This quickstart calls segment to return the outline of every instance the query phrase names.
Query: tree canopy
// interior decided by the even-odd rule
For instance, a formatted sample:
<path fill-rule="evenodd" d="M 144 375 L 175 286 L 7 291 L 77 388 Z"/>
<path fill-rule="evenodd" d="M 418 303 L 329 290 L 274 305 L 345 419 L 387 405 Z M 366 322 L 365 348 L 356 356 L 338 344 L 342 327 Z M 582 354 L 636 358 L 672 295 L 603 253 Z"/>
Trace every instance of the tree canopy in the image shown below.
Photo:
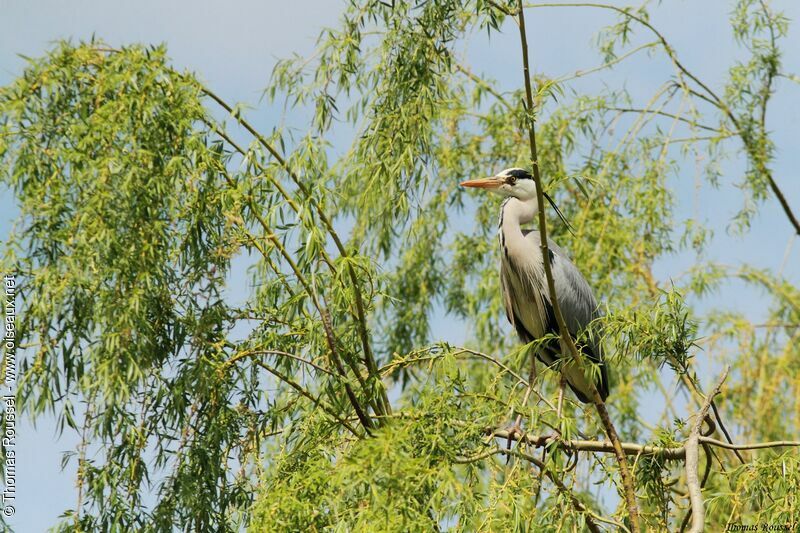
<path fill-rule="evenodd" d="M 312 112 L 305 131 L 258 131 L 248 120 L 248 110 L 205 87 L 200 76 L 173 68 L 163 46 L 61 42 L 0 91 L 0 181 L 14 192 L 21 213 L 2 251 L 2 268 L 19 279 L 20 408 L 32 419 L 51 413 L 82 441 L 64 460 L 78 462 L 76 502 L 66 504 L 58 530 L 389 530 L 674 530 L 704 524 L 715 531 L 729 524 L 795 524 L 800 514 L 800 414 L 800 290 L 778 270 L 715 263 L 703 253 L 718 230 L 742 234 L 765 204 L 782 210 L 788 234 L 800 232 L 797 218 L 771 170 L 775 154 L 766 113 L 778 79 L 798 81 L 782 67 L 780 46 L 789 22 L 765 0 L 736 0 L 730 22 L 745 59 L 730 66 L 726 80 L 705 80 L 688 69 L 645 6 L 625 8 L 596 3 L 540 4 L 501 0 L 349 2 L 338 25 L 322 32 L 314 55 L 280 61 L 265 92 L 267 105 Z M 606 307 L 600 322 L 613 386 L 609 401 L 582 406 L 567 394 L 560 409 L 556 373 L 529 365 L 538 343 L 520 346 L 504 321 L 497 270 L 496 199 L 476 197 L 458 187 L 459 177 L 489 174 L 510 166 L 530 168 L 573 225 L 572 233 L 548 211 L 547 231 L 571 256 Z M 618 20 L 598 34 L 599 66 L 560 79 L 535 70 L 536 43 L 523 24 L 540 9 L 610 10 Z M 687 187 L 687 165 L 711 185 L 737 179 L 742 207 L 729 227 L 708 227 L 701 218 L 676 219 L 677 186 Z M 674 70 L 647 102 L 635 101 L 622 86 L 584 95 L 570 84 L 576 78 L 599 75 L 642 52 L 669 63 Z M 476 32 L 520 41 L 518 89 L 505 92 L 465 61 L 462 46 Z M 739 309 L 707 310 L 696 303 L 732 278 L 760 288 L 770 303 L 768 321 L 759 324 Z M 658 279 L 653 263 L 680 250 L 696 250 L 696 263 L 681 277 Z M 438 312 L 469 325 L 465 347 L 442 342 L 431 318 Z M 724 176 L 720 162 L 727 157 L 745 161 L 743 176 Z M 700 387 L 697 353 L 714 377 L 717 390 Z M 242 302 L 230 297 L 247 265 L 247 293 Z M 519 415 L 522 431 L 508 430 Z"/>

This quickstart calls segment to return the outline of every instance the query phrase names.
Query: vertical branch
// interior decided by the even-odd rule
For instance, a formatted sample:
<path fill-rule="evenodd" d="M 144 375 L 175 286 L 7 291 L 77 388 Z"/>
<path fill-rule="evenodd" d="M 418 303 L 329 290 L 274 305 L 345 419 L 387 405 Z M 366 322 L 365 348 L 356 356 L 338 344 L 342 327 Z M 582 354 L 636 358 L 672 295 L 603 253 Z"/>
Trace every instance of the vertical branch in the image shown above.
<path fill-rule="evenodd" d="M 624 494 L 632 531 L 636 532 L 641 531 L 634 486 L 627 460 L 615 428 L 593 380 L 588 380 L 591 387 L 591 398 L 597 410 L 606 432 L 613 445 L 616 459 L 619 465 L 624 490 Z M 518 21 L 522 54 L 525 89 L 525 117 L 527 122 L 533 175 L 537 191 L 537 200 L 539 207 L 544 205 L 543 191 L 538 160 L 535 133 L 534 109 L 523 4 L 522 0 L 518 0 Z M 550 262 L 545 259 L 543 261 L 551 302 L 559 329 L 560 336 L 576 363 L 580 365 L 581 357 L 570 335 L 560 308 L 557 298 Z M 549 258 L 545 212 L 540 207 L 538 217 L 542 254 L 543 258 Z"/>
<path fill-rule="evenodd" d="M 371 434 L 372 424 L 371 420 L 364 411 L 360 404 L 347 380 L 346 372 L 337 351 L 336 342 L 330 315 L 326 307 L 321 310 L 321 316 L 326 338 L 330 352 L 330 356 L 337 370 L 343 379 L 343 384 L 348 398 L 358 417 L 368 434 Z M 357 373 L 357 369 L 353 370 L 360 379 L 360 374 Z"/>
<path fill-rule="evenodd" d="M 704 505 L 701 485 L 698 474 L 699 443 L 700 433 L 703 422 L 706 418 L 713 399 L 720 391 L 720 389 L 728 374 L 730 368 L 726 367 L 719 382 L 714 389 L 707 397 L 693 424 L 689 437 L 685 443 L 686 456 L 685 460 L 687 483 L 691 506 L 691 533 L 698 533 L 703 531 L 705 519 Z"/>
<path fill-rule="evenodd" d="M 81 523 L 81 517 L 84 501 L 84 493 L 86 481 L 86 455 L 88 444 L 88 433 L 91 422 L 94 415 L 94 401 L 95 395 L 93 392 L 87 400 L 87 407 L 81 431 L 81 440 L 79 446 L 79 450 L 77 466 L 77 477 L 76 481 L 77 489 L 77 499 L 74 519 L 75 523 L 75 530 L 79 532 L 83 530 Z"/>

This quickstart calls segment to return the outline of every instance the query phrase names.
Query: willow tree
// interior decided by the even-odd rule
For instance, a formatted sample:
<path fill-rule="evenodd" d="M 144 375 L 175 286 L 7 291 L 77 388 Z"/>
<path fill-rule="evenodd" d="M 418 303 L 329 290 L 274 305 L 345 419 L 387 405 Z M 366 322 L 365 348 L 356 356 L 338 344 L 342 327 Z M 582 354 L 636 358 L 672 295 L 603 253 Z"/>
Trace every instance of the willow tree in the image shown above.
<path fill-rule="evenodd" d="M 761 523 L 796 524 L 800 513 L 800 456 L 789 440 L 800 434 L 800 290 L 775 271 L 744 264 L 720 266 L 702 252 L 718 230 L 696 217 L 678 221 L 676 194 L 698 160 L 707 183 L 737 182 L 744 206 L 729 229 L 744 234 L 761 207 L 777 205 L 786 216 L 786 236 L 800 232 L 800 226 L 775 177 L 767 108 L 782 70 L 780 43 L 788 22 L 765 1 L 737 0 L 730 19 L 735 37 L 747 57 L 722 80 L 705 80 L 689 69 L 645 9 L 596 4 L 528 4 L 490 0 L 418 2 L 352 1 L 337 27 L 323 31 L 314 56 L 280 61 L 266 90 L 268 105 L 313 112 L 305 130 L 256 130 L 243 109 L 170 64 L 162 47 L 61 43 L 0 92 L 0 180 L 16 194 L 20 215 L 4 247 L 2 268 L 17 275 L 21 298 L 19 406 L 32 420 L 52 413 L 62 431 L 77 432 L 81 444 L 64 458 L 77 464 L 76 501 L 67 504 L 58 530 L 391 530 L 663 530 Z M 529 167 L 571 220 L 574 234 L 555 221 L 546 229 L 571 255 L 607 306 L 602 325 L 614 389 L 608 403 L 555 405 L 559 382 L 552 370 L 529 371 L 534 345 L 518 346 L 501 311 L 494 230 L 497 203 L 459 190 L 458 180 L 511 166 Z M 598 66 L 561 79 L 536 70 L 536 39 L 526 43 L 525 17 L 556 8 L 610 12 L 618 21 L 600 32 Z M 619 86 L 585 95 L 571 85 L 575 77 L 597 76 L 645 51 L 673 69 L 650 99 L 638 102 Z M 507 92 L 461 59 L 470 36 L 485 33 L 519 47 L 517 87 Z M 770 308 L 766 328 L 738 310 L 701 311 L 697 301 L 733 278 L 760 287 Z M 688 272 L 659 279 L 651 267 L 668 253 L 697 249 L 696 262 Z M 446 344 L 430 319 L 441 314 L 467 325 L 466 346 Z M 722 156 L 741 161 L 742 176 L 721 174 Z M 708 361 L 699 380 L 695 354 Z M 518 416 L 521 430 L 508 430 Z"/>

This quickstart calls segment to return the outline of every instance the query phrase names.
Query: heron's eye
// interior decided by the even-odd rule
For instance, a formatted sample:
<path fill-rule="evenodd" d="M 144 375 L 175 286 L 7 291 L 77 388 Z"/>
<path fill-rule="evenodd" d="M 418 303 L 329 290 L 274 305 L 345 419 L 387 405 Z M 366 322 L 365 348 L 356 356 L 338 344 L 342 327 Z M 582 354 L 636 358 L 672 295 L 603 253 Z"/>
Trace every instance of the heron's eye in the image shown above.
<path fill-rule="evenodd" d="M 511 176 L 507 178 L 507 184 L 512 185 L 512 186 L 515 184 L 516 180 L 517 179 L 513 176 Z"/>

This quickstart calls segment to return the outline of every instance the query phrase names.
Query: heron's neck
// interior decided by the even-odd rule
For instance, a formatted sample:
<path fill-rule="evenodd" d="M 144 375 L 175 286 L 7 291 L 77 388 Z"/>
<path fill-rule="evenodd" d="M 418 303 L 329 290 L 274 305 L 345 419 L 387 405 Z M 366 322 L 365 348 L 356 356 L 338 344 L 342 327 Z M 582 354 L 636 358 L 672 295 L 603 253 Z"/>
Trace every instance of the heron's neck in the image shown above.
<path fill-rule="evenodd" d="M 522 201 L 514 197 L 510 197 L 504 201 L 501 210 L 499 229 L 499 236 L 501 244 L 506 252 L 503 253 L 508 253 L 509 246 L 511 250 L 520 250 L 524 248 L 522 244 L 524 237 L 522 230 L 522 226 L 533 221 L 538 211 L 536 200 Z"/>
<path fill-rule="evenodd" d="M 536 199 L 532 199 L 527 201 L 523 201 L 513 197 L 509 197 L 504 201 L 501 209 L 500 226 L 501 230 L 516 231 L 521 232 L 521 226 L 529 223 L 533 221 L 538 211 Z"/>

